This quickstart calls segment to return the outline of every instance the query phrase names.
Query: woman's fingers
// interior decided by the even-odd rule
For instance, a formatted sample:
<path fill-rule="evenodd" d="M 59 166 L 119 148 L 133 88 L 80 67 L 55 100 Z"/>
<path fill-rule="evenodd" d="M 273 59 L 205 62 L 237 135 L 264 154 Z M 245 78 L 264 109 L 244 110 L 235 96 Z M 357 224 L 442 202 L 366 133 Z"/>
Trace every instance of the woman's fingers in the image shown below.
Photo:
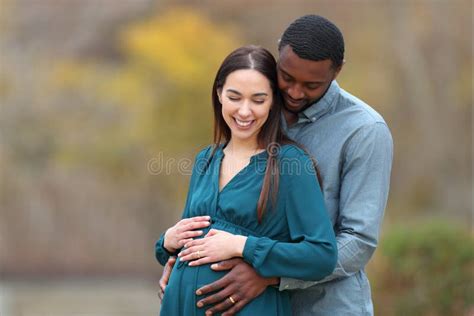
<path fill-rule="evenodd" d="M 210 258 L 212 257 L 204 257 L 200 259 L 199 259 L 189 262 L 189 266 L 197 266 L 213 262 L 214 261 Z"/>
<path fill-rule="evenodd" d="M 195 216 L 197 217 L 193 217 L 184 219 L 183 218 L 180 222 L 184 224 L 187 224 L 193 222 L 205 221 L 209 221 L 210 220 L 210 216 Z"/>
<path fill-rule="evenodd" d="M 199 221 L 195 222 L 191 222 L 180 226 L 179 229 L 181 232 L 193 230 L 207 227 L 211 224 L 210 223 L 209 221 Z"/>
<path fill-rule="evenodd" d="M 207 233 L 205 237 L 209 237 L 217 234 L 221 232 L 222 232 L 222 231 L 215 229 L 210 229 L 208 233 Z"/>
<path fill-rule="evenodd" d="M 195 231 L 187 231 L 180 234 L 179 235 L 179 239 L 193 239 L 191 238 L 195 237 L 199 236 L 203 234 L 203 231 L 199 230 Z"/>
<path fill-rule="evenodd" d="M 205 227 L 209 225 L 210 223 L 210 216 L 196 216 L 198 217 L 193 217 L 180 220 L 177 224 L 177 226 L 184 231 L 185 230 L 190 230 L 201 227 Z"/>
<path fill-rule="evenodd" d="M 178 255 L 181 259 L 181 261 L 184 261 L 184 258 L 190 255 L 191 255 L 191 259 L 195 259 L 196 259 L 201 256 L 204 249 L 202 248 L 204 247 L 197 246 L 193 246 L 195 247 L 190 247 L 185 249 L 181 251 Z M 193 258 L 192 257 L 194 255 L 196 256 Z M 199 253 L 197 252 L 200 251 Z"/>
<path fill-rule="evenodd" d="M 189 264 L 191 266 L 196 266 L 204 264 L 211 263 L 215 261 L 213 257 L 204 250 L 200 249 L 199 251 L 197 247 L 195 247 L 186 250 L 186 254 L 184 251 L 179 254 L 180 260 L 181 261 L 185 262 L 186 261 L 190 261 Z"/>
<path fill-rule="evenodd" d="M 184 247 L 186 243 L 187 244 L 189 241 L 190 243 L 193 239 L 191 238 L 189 239 L 183 239 L 178 242 L 178 243 L 180 247 Z"/>
<path fill-rule="evenodd" d="M 189 242 L 184 244 L 184 247 L 189 249 L 190 248 L 192 247 L 204 245 L 207 241 L 205 238 L 200 238 L 202 239 L 194 239 Z"/>
<path fill-rule="evenodd" d="M 203 250 L 196 247 L 194 247 L 185 250 L 179 253 L 178 256 L 180 259 L 180 261 L 187 261 L 196 260 L 205 257 L 205 253 Z"/>

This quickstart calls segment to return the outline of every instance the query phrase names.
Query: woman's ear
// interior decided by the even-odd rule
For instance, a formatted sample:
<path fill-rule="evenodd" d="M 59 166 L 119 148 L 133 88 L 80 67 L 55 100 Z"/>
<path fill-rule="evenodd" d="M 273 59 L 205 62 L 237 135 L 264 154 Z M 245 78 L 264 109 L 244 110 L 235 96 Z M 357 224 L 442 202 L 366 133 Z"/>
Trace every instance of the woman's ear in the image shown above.
<path fill-rule="evenodd" d="M 219 102 L 222 104 L 222 89 L 217 89 L 217 94 Z"/>

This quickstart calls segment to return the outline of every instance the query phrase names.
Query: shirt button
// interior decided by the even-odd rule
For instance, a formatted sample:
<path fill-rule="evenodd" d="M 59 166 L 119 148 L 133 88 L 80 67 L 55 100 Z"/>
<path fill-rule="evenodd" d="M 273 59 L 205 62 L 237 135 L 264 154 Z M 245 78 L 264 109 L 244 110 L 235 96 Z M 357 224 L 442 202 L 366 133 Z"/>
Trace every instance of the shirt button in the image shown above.
<path fill-rule="evenodd" d="M 314 117 L 310 119 L 312 120 L 310 121 L 315 122 L 316 120 L 316 118 Z"/>
<path fill-rule="evenodd" d="M 289 288 L 289 285 L 285 285 L 284 288 L 287 289 Z"/>

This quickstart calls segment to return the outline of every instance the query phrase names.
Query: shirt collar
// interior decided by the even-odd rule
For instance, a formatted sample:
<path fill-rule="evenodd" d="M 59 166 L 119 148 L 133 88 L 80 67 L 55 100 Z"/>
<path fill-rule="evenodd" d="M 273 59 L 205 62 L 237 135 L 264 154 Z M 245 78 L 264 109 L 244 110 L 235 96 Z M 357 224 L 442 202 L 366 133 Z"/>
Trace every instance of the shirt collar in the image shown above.
<path fill-rule="evenodd" d="M 298 114 L 298 122 L 314 122 L 317 120 L 329 111 L 335 103 L 333 102 L 337 95 L 339 94 L 340 88 L 336 81 L 334 79 L 330 85 L 324 96 L 319 100 L 303 111 Z"/>

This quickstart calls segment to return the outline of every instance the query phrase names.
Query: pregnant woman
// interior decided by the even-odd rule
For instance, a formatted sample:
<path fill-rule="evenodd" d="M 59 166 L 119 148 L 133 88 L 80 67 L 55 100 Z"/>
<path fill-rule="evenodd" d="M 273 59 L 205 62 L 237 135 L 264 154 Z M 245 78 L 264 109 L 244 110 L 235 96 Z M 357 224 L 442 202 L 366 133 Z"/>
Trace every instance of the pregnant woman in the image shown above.
<path fill-rule="evenodd" d="M 275 59 L 267 50 L 254 46 L 245 46 L 234 51 L 224 60 L 217 73 L 212 90 L 212 99 L 214 111 L 214 144 L 201 151 L 196 158 L 190 182 L 188 195 L 181 221 L 166 231 L 156 243 L 155 256 L 163 266 L 171 255 L 178 256 L 165 291 L 161 308 L 161 315 L 204 315 L 206 311 L 195 304 L 202 298 L 195 293 L 197 289 L 218 279 L 226 273 L 213 271 L 209 264 L 234 257 L 241 257 L 256 269 L 259 274 L 266 277 L 288 277 L 306 280 L 319 280 L 330 274 L 334 269 L 337 258 L 337 248 L 333 230 L 325 209 L 315 166 L 311 157 L 283 134 L 280 125 L 282 110 L 282 101 L 278 91 Z M 265 291 L 241 310 L 238 315 L 291 315 L 289 292 L 279 290 L 275 287 L 268 287 Z M 238 298 L 227 297 L 232 304 L 238 304 Z"/>

